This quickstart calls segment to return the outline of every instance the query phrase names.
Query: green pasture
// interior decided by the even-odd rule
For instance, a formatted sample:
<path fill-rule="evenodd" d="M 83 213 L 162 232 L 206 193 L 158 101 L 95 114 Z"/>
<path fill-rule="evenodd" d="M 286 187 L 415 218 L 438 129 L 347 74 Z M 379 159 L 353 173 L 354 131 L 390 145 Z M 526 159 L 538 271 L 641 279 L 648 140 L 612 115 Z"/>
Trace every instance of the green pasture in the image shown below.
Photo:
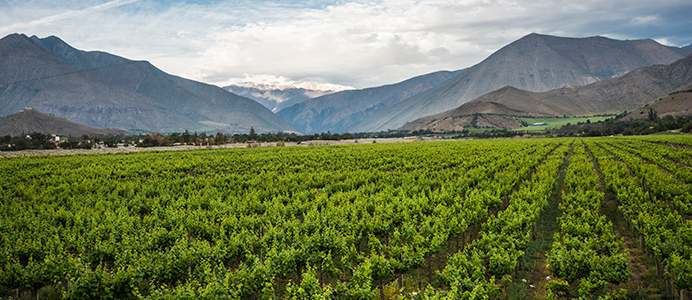
<path fill-rule="evenodd" d="M 580 117 L 558 118 L 517 118 L 529 124 L 540 123 L 546 123 L 546 126 L 529 126 L 521 128 L 514 130 L 521 131 L 541 131 L 547 129 L 552 129 L 559 128 L 569 123 L 569 124 L 586 123 L 588 119 L 588 121 L 592 122 L 597 122 L 606 120 L 615 117 L 611 116 L 605 117 Z"/>

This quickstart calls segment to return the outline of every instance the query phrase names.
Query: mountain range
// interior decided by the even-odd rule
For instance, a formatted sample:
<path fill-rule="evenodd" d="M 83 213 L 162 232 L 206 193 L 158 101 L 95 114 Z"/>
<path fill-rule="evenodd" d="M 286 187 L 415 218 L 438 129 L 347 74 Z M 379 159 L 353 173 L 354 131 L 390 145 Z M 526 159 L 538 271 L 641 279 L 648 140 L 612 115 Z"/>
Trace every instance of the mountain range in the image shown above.
<path fill-rule="evenodd" d="M 357 90 L 348 90 L 307 100 L 279 111 L 277 115 L 286 120 L 302 132 L 308 134 L 326 132 L 338 133 L 346 132 L 373 113 L 383 108 L 388 107 L 408 98 L 432 88 L 454 76 L 458 71 L 453 72 L 447 71 L 441 71 L 412 78 L 399 83 L 377 87 Z"/>
<path fill-rule="evenodd" d="M 404 129 L 433 127 L 437 130 L 452 130 L 472 123 L 482 126 L 513 128 L 520 124 L 516 116 L 568 116 L 618 113 L 648 104 L 673 92 L 689 84 L 685 70 L 692 47 L 668 47 L 649 39 L 620 41 L 602 37 L 570 38 L 530 34 L 502 48 L 472 67 L 457 71 L 441 71 L 415 77 L 395 84 L 363 89 L 312 83 L 284 86 L 256 84 L 240 84 L 222 88 L 167 74 L 146 61 L 135 61 L 104 52 L 77 50 L 55 36 L 42 38 L 13 34 L 0 39 L 0 116 L 8 116 L 30 107 L 90 127 L 167 132 L 188 130 L 203 131 L 248 132 L 252 126 L 258 132 L 302 132 L 308 134 L 324 132 L 371 132 L 395 129 L 405 125 Z"/>
<path fill-rule="evenodd" d="M 467 69 L 441 84 L 424 92 L 386 108 L 379 110 L 348 130 L 355 132 L 368 132 L 395 129 L 418 118 L 443 112 L 455 108 L 480 96 L 506 86 L 533 92 L 539 92 L 576 85 L 583 85 L 619 76 L 640 67 L 656 64 L 669 64 L 686 56 L 692 49 L 664 46 L 650 39 L 620 41 L 603 37 L 569 38 L 542 35 L 534 33 L 526 36 L 500 49 L 478 64 Z"/>
<path fill-rule="evenodd" d="M 283 109 L 304 101 L 310 99 L 325 95 L 331 94 L 336 92 L 356 89 L 352 87 L 332 84 L 323 84 L 315 82 L 304 82 L 296 84 L 280 85 L 276 84 L 258 83 L 247 82 L 247 83 L 232 84 L 223 87 L 226 91 L 254 100 L 263 105 L 275 113 Z"/>
<path fill-rule="evenodd" d="M 77 50 L 58 38 L 53 36 L 41 39 L 35 36 L 13 34 L 0 39 L 0 116 L 10 115 L 26 108 L 33 108 L 87 126 L 104 128 L 109 127 L 150 131 L 182 131 L 186 129 L 205 131 L 248 132 L 252 126 L 258 132 L 297 131 L 292 126 L 255 101 L 228 92 L 218 87 L 167 74 L 145 61 L 134 61 L 104 52 L 94 51 L 88 52 Z"/>
<path fill-rule="evenodd" d="M 614 114 L 632 110 L 645 106 L 659 98 L 684 87 L 692 83 L 692 53 L 686 57 L 668 65 L 654 65 L 640 68 L 618 77 L 605 80 L 582 86 L 573 86 L 537 93 L 507 86 L 477 98 L 454 109 L 437 114 L 420 118 L 406 124 L 399 129 L 403 131 L 429 130 L 436 131 L 457 131 L 472 125 L 488 127 L 503 127 L 512 129 L 522 127 L 517 117 L 553 117 L 604 114 Z M 670 108 L 666 111 L 673 114 L 671 101 L 665 101 L 658 104 L 668 104 Z"/>

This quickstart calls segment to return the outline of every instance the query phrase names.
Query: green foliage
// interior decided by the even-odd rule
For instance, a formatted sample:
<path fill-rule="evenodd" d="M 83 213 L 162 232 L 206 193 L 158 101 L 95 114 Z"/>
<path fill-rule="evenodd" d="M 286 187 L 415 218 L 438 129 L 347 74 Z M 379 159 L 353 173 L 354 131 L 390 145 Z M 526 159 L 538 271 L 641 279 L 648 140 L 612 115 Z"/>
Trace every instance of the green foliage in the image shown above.
<path fill-rule="evenodd" d="M 622 120 L 626 114 L 618 115 L 618 117 L 600 121 L 592 120 L 590 124 L 586 124 L 581 122 L 565 124 L 553 132 L 565 136 L 578 134 L 582 136 L 598 136 L 623 135 L 627 136 L 634 135 L 647 135 L 679 129 L 683 132 L 689 132 L 690 124 L 692 121 L 692 116 L 672 116 L 658 117 L 655 110 L 650 109 L 646 118 Z"/>
<path fill-rule="evenodd" d="M 607 116 L 603 117 L 578 117 L 536 118 L 518 118 L 527 126 L 516 130 L 521 131 L 542 131 L 548 129 L 556 129 L 566 125 L 586 123 L 591 123 L 602 122 L 609 119 L 613 119 L 613 116 Z M 530 126 L 536 123 L 546 123 L 546 126 Z"/>
<path fill-rule="evenodd" d="M 0 141 L 0 151 L 15 151 L 29 149 L 55 149 L 56 147 L 54 139 L 52 135 L 37 132 L 33 132 L 32 134 L 19 136 L 13 138 L 8 135 L 3 137 Z"/>
<path fill-rule="evenodd" d="M 690 144 L 689 138 L 682 136 L 661 136 L 622 140 L 598 140 L 586 144 L 596 157 L 602 171 L 607 188 L 617 195 L 618 201 L 622 204 L 619 208 L 632 225 L 634 231 L 641 236 L 646 249 L 656 260 L 667 268 L 672 276 L 672 281 L 678 288 L 689 289 L 692 260 L 692 222 L 685 220 L 683 216 L 689 217 L 689 196 L 692 191 L 689 172 L 686 168 L 680 168 L 680 164 L 689 161 L 692 157 L 688 150 L 653 143 L 665 143 L 679 147 Z M 608 262 L 616 267 L 616 262 Z"/>
<path fill-rule="evenodd" d="M 680 256 L 677 252 L 670 256 L 669 265 L 670 270 L 673 275 L 673 281 L 678 289 L 687 290 L 687 291 L 692 290 L 692 266 L 691 261 L 689 257 L 685 258 Z"/>
<path fill-rule="evenodd" d="M 548 254 L 552 276 L 561 280 L 552 281 L 547 287 L 549 296 L 555 299 L 557 289 L 564 296 L 572 294 L 568 282 L 579 285 L 576 294 L 585 299 L 602 293 L 608 283 L 617 284 L 628 281 L 630 273 L 627 254 L 623 250 L 623 243 L 613 232 L 612 224 L 606 220 L 605 216 L 599 216 L 600 209 L 603 204 L 605 195 L 600 186 L 594 163 L 586 151 L 585 146 L 581 141 L 575 141 L 564 181 L 565 189 L 559 206 L 563 215 L 558 219 L 561 231 L 555 233 L 552 249 Z"/>
<path fill-rule="evenodd" d="M 287 285 L 287 299 L 303 300 L 301 299 L 313 300 L 330 299 L 332 292 L 330 286 L 324 289 L 321 287 L 315 271 L 312 267 L 302 274 L 302 280 L 299 287 L 292 284 Z"/>
<path fill-rule="evenodd" d="M 552 280 L 547 283 L 546 288 L 546 299 L 551 300 L 558 299 L 562 296 L 567 296 L 570 292 L 570 287 L 568 282 L 560 279 L 555 279 L 557 280 Z"/>
<path fill-rule="evenodd" d="M 404 274 L 414 274 L 448 253 L 446 264 L 432 267 L 430 280 L 425 276 L 416 297 L 432 299 L 483 299 L 500 296 L 526 252 L 533 230 L 558 183 L 557 174 L 570 149 L 571 138 L 360 145 L 343 147 L 283 147 L 55 157 L 11 158 L 0 160 L 0 287 L 7 291 L 33 291 L 50 286 L 65 299 L 95 298 L 206 299 L 335 299 L 377 299 L 380 286 L 389 284 Z M 579 293 L 598 294 L 604 282 L 616 283 L 626 280 L 629 275 L 621 242 L 612 233 L 609 221 L 592 212 L 602 205 L 602 191 L 587 160 L 574 158 L 574 167 L 567 172 L 564 209 L 575 213 L 562 216 L 561 237 L 555 240 L 552 270 L 571 282 L 581 280 Z M 645 176 L 650 192 L 621 185 L 641 186 L 641 178 L 631 178 L 628 168 L 614 162 L 605 180 L 623 200 L 625 213 L 647 236 L 647 247 L 667 264 L 677 286 L 684 286 L 688 269 L 690 231 L 683 218 L 659 205 L 639 207 L 652 195 L 676 195 L 680 206 L 688 202 L 684 171 L 678 171 L 673 185 L 655 168 L 632 166 L 636 176 Z M 626 149 L 654 150 L 625 140 L 597 141 L 627 162 L 634 159 L 621 153 Z M 683 152 L 655 151 L 665 158 L 683 161 L 692 158 Z M 454 253 L 454 242 L 460 236 L 471 238 Z M 605 154 L 586 143 L 601 165 Z M 582 258 L 557 262 L 562 257 Z M 572 156 L 587 157 L 583 151 Z"/>

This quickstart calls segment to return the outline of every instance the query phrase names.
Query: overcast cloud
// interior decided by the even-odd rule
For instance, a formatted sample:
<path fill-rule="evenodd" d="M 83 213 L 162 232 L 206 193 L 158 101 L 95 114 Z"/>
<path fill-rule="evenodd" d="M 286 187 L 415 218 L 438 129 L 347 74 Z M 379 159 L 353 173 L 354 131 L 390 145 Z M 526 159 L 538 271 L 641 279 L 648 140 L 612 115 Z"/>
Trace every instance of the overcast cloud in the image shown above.
<path fill-rule="evenodd" d="M 0 35 L 20 33 L 42 37 L 55 35 L 81 50 L 100 50 L 132 59 L 149 61 L 166 72 L 221 86 L 234 82 L 259 81 L 283 83 L 309 81 L 347 85 L 361 88 L 394 83 L 419 75 L 440 70 L 455 70 L 472 66 L 503 46 L 532 32 L 570 37 L 604 36 L 619 39 L 652 38 L 666 45 L 679 46 L 692 44 L 692 19 L 688 15 L 692 8 L 692 1 L 617 0 L 613 1 L 519 0 L 515 1 L 493 0 L 364 1 L 290 0 L 237 1 L 87 0 L 20 0 L 0 0 Z"/>

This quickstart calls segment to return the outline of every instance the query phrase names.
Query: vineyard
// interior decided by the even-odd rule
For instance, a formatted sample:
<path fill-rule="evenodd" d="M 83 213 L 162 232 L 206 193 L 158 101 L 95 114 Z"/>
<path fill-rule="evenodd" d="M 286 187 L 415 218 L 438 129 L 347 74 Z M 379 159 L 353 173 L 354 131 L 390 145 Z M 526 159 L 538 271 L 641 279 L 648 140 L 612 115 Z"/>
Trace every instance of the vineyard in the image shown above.
<path fill-rule="evenodd" d="M 515 298 L 566 299 L 622 299 L 645 295 L 655 298 L 691 299 L 692 283 L 692 138 L 683 135 L 633 137 L 460 141 L 334 146 L 256 148 L 14 158 L 0 160 L 0 299 L 500 299 Z"/>

